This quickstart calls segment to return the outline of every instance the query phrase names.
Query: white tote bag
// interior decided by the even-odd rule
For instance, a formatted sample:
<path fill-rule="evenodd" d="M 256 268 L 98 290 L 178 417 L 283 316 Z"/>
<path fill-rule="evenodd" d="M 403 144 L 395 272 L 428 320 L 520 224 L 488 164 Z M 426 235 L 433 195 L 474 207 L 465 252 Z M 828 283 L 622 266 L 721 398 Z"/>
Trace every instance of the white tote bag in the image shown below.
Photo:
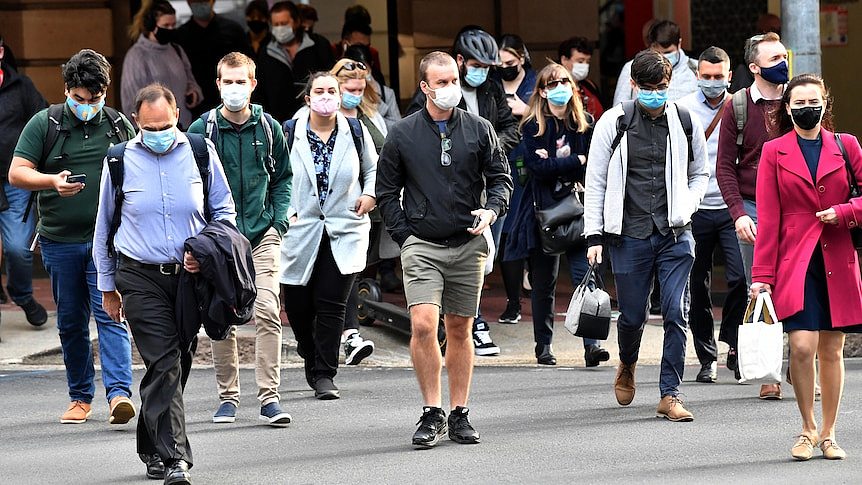
<path fill-rule="evenodd" d="M 756 299 L 750 301 L 738 333 L 738 364 L 741 377 L 739 383 L 775 383 L 781 381 L 784 349 L 783 326 L 777 321 L 774 307 L 770 295 L 766 292 L 760 292 Z"/>

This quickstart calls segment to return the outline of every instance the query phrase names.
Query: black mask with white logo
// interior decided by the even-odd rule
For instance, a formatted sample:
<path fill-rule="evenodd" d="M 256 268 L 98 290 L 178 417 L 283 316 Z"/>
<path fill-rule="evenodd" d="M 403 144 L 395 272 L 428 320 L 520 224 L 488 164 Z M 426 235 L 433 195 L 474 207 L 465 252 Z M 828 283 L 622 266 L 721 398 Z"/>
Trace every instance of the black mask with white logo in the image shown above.
<path fill-rule="evenodd" d="M 802 130 L 809 130 L 814 129 L 821 120 L 823 108 L 822 106 L 807 106 L 802 108 L 795 108 L 791 109 L 791 114 L 793 122 Z"/>

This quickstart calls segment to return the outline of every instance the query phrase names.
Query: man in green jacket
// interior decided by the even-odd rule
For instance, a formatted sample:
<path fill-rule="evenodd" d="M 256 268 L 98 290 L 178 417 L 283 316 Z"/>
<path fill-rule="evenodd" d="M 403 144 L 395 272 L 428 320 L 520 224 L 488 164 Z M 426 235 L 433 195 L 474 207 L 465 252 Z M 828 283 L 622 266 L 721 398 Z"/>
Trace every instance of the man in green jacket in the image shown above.
<path fill-rule="evenodd" d="M 259 418 L 272 426 L 285 427 L 292 418 L 279 406 L 280 365 L 282 334 L 277 276 L 279 265 L 281 239 L 288 227 L 287 210 L 290 200 L 292 175 L 287 148 L 281 126 L 258 105 L 250 104 L 250 96 L 257 83 L 254 62 L 244 54 L 234 52 L 226 55 L 219 61 L 217 83 L 223 103 L 191 124 L 188 132 L 205 134 L 212 140 L 221 159 L 236 204 L 238 229 L 251 241 L 256 275 L 257 298 L 255 303 L 256 349 L 255 376 L 261 408 Z M 213 417 L 213 423 L 231 423 L 235 421 L 240 394 L 237 340 L 234 326 L 226 340 L 212 342 L 214 365 L 221 404 Z"/>

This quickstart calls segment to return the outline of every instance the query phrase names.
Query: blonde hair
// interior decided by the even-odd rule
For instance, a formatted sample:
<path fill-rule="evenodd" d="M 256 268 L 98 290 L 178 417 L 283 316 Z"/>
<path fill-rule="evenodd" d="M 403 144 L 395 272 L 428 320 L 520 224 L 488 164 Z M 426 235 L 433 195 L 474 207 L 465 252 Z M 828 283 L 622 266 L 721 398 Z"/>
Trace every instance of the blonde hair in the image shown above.
<path fill-rule="evenodd" d="M 244 54 L 239 52 L 230 52 L 220 59 L 217 65 L 217 78 L 221 79 L 221 70 L 224 65 L 231 68 L 240 67 L 247 67 L 248 73 L 250 79 L 255 79 L 256 71 L 256 64 L 251 58 Z"/>
<path fill-rule="evenodd" d="M 357 64 L 365 64 L 348 58 L 341 58 L 333 67 L 329 72 L 333 76 L 338 80 L 339 87 L 346 82 L 353 79 L 359 79 L 365 81 L 366 83 L 362 100 L 358 108 L 367 116 L 372 116 L 377 113 L 377 110 L 380 103 L 380 99 L 373 87 L 367 82 L 368 70 L 359 68 Z M 357 65 L 353 70 L 347 70 L 343 68 L 350 63 Z"/>
<path fill-rule="evenodd" d="M 536 87 L 528 103 L 528 110 L 520 124 L 521 128 L 531 120 L 535 120 L 538 126 L 536 137 L 544 135 L 547 123 L 547 118 L 553 118 L 547 98 L 541 96 L 541 92 L 549 81 L 566 78 L 574 93 L 566 107 L 566 115 L 563 120 L 567 128 L 582 133 L 586 131 L 589 126 L 577 84 L 565 67 L 557 63 L 552 62 L 541 70 L 537 76 Z"/>

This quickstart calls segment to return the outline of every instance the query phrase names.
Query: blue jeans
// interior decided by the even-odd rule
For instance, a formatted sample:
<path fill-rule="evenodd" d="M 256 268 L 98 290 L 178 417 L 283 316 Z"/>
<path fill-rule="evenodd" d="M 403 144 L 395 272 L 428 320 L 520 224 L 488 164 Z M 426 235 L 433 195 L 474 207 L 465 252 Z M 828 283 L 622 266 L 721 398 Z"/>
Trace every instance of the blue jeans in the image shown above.
<path fill-rule="evenodd" d="M 112 321 L 102 308 L 102 296 L 97 287 L 97 275 L 92 256 L 92 243 L 61 243 L 39 236 L 43 263 L 50 276 L 53 295 L 57 308 L 57 324 L 65 363 L 70 399 L 91 403 L 95 394 L 93 353 L 89 330 L 89 320 L 92 313 L 97 325 L 102 374 L 108 401 L 119 395 L 130 397 L 132 380 L 131 359 L 131 346 L 129 332 L 124 324 Z"/>
<path fill-rule="evenodd" d="M 740 250 L 741 252 L 747 286 L 751 286 L 751 273 L 753 262 L 754 245 L 743 241 L 739 239 Z M 757 214 L 755 201 L 744 199 L 743 201 L 746 214 L 751 218 L 755 225 L 757 224 Z"/>
<path fill-rule="evenodd" d="M 21 223 L 31 192 L 11 186 L 8 181 L 4 181 L 3 186 L 10 206 L 6 211 L 0 212 L 0 234 L 3 244 L 3 256 L 6 264 L 7 278 L 7 288 L 10 298 L 19 306 L 28 303 L 32 300 L 32 254 L 29 250 L 36 223 L 35 212 L 32 208 L 26 223 Z"/>
<path fill-rule="evenodd" d="M 610 256 L 615 279 L 620 312 L 618 323 L 618 339 L 621 363 L 632 364 L 637 362 L 643 330 L 648 318 L 649 296 L 653 275 L 657 270 L 661 288 L 661 309 L 664 322 L 664 338 L 659 385 L 661 396 L 676 395 L 683 376 L 686 346 L 689 303 L 689 279 L 694 259 L 694 239 L 690 230 L 675 238 L 672 232 L 665 236 L 655 232 L 645 240 L 622 236 L 621 246 L 610 246 Z"/>

